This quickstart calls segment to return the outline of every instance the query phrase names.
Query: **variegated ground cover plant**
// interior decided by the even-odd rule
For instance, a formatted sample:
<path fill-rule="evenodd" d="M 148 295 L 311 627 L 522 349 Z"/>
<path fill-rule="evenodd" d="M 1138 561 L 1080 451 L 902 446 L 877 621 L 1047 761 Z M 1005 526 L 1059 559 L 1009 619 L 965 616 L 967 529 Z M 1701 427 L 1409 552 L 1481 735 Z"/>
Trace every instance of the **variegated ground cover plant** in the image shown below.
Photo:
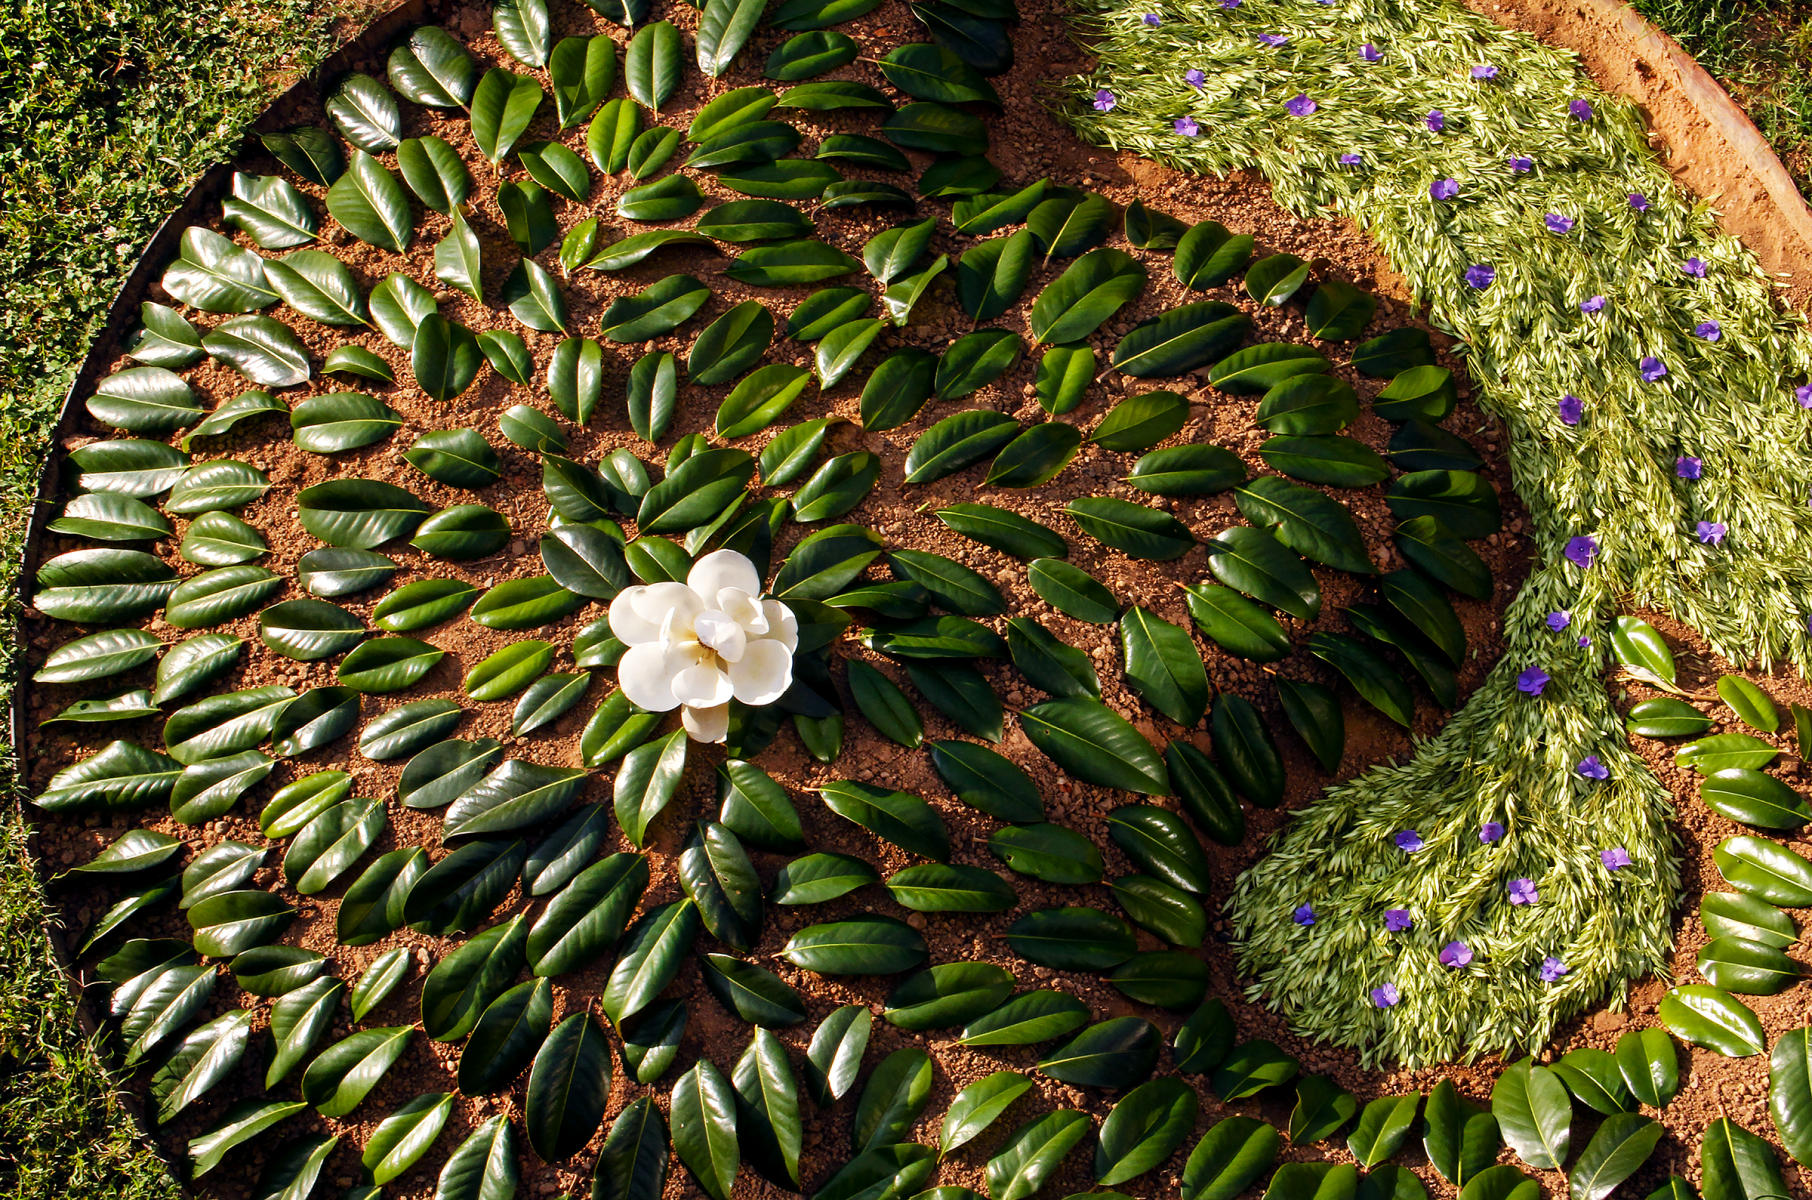
<path fill-rule="evenodd" d="M 428 1162 L 445 1198 L 511 1196 L 523 1185 L 518 1138 L 546 1163 L 581 1155 L 620 1088 L 630 1093 L 590 1167 L 595 1197 L 657 1197 L 674 1160 L 719 1200 L 748 1172 L 828 1199 L 906 1197 L 934 1186 L 940 1158 L 988 1132 L 990 1200 L 1024 1200 L 1093 1135 L 1092 1174 L 1104 1188 L 1140 1184 L 1186 1143 L 1189 1200 L 1234 1195 L 1271 1172 L 1279 1131 L 1240 1115 L 1198 1131 L 1197 1073 L 1227 1102 L 1293 1085 L 1292 1142 L 1346 1137 L 1358 1167 L 1292 1163 L 1271 1175 L 1271 1193 L 1416 1195 L 1423 1184 L 1392 1160 L 1418 1124 L 1439 1175 L 1482 1196 L 1533 1186 L 1496 1159 L 1501 1137 L 1536 1168 L 1565 1163 L 1573 1099 L 1608 1115 L 1572 1167 L 1576 1195 L 1597 1200 L 1647 1159 L 1678 1075 L 1667 1037 L 1633 1033 L 1616 1055 L 1511 1068 L 1483 1116 L 1450 1085 L 1365 1106 L 1265 1040 L 1240 1041 L 1197 956 L 1212 905 L 1203 843 L 1244 837 L 1243 804 L 1279 804 L 1284 768 L 1252 700 L 1211 691 L 1196 639 L 1067 561 L 1072 536 L 1136 560 L 1173 561 L 1204 540 L 1165 508 L 1108 496 L 1071 501 L 1064 531 L 982 501 L 937 510 L 950 531 L 1015 560 L 1036 593 L 1068 617 L 1117 627 L 1126 684 L 1164 722 L 1213 730 L 1213 757 L 1180 739 L 1160 748 L 1103 701 L 1095 667 L 970 566 L 848 522 L 884 469 L 872 450 L 828 454 L 829 419 L 794 419 L 813 395 L 859 379 L 862 429 L 899 429 L 935 399 L 953 410 L 918 433 L 902 466 L 909 487 L 975 468 L 1001 493 L 1049 484 L 1084 450 L 1122 455 L 1134 490 L 1166 500 L 1232 492 L 1242 521 L 1206 537 L 1208 575 L 1189 588 L 1196 631 L 1223 652 L 1270 664 L 1298 650 L 1282 620 L 1317 616 L 1324 596 L 1310 565 L 1375 581 L 1377 597 L 1305 647 L 1360 699 L 1407 728 L 1421 688 L 1450 708 L 1467 644 L 1447 594 L 1489 595 L 1491 576 L 1467 542 L 1497 530 L 1500 508 L 1471 445 L 1443 427 L 1456 386 L 1417 329 L 1363 338 L 1375 299 L 1211 221 L 1195 226 L 1045 180 L 1006 184 L 986 157 L 991 78 L 1011 62 L 1011 6 L 931 0 L 912 9 L 929 41 L 866 47 L 836 28 L 873 8 L 869 0 L 710 0 L 692 38 L 638 4 L 598 14 L 634 32 L 558 37 L 542 0 L 512 0 L 491 13 L 506 60 L 485 63 L 442 27 L 422 27 L 391 52 L 385 77 L 350 75 L 328 101 L 327 120 L 265 139 L 288 175 L 236 177 L 220 232 L 189 229 L 121 369 L 86 401 L 106 438 L 79 446 L 30 602 L 66 634 L 35 671 L 37 684 L 75 689 L 52 723 L 101 736 L 35 796 L 47 815 L 164 810 L 185 827 L 256 808 L 262 840 L 208 845 L 137 828 L 76 870 L 121 892 L 79 946 L 111 988 L 126 1065 L 148 1082 L 154 1121 L 207 1112 L 186 1161 L 196 1179 L 269 1145 L 255 1195 L 307 1196 L 337 1153 L 356 1152 L 366 1197 Z M 849 718 L 924 754 L 958 800 L 998 821 L 988 848 L 1019 877 L 1078 889 L 1078 904 L 1024 912 L 1004 936 L 1031 965 L 1101 974 L 1145 1015 L 1105 1018 L 1062 989 L 1024 990 L 992 963 L 931 963 L 915 926 L 887 912 L 806 925 L 780 951 L 793 966 L 827 977 L 899 975 L 880 1017 L 903 1031 L 956 1030 L 964 1047 L 1038 1046 L 1041 1073 L 1100 1094 L 1105 1113 L 1008 1111 L 1032 1084 L 1006 1069 L 966 1086 L 943 1115 L 936 1148 L 913 1141 L 936 1067 L 923 1048 L 865 1057 L 875 1012 L 850 1004 L 822 1018 L 801 1060 L 772 1031 L 807 1019 L 800 993 L 751 957 L 769 904 L 822 904 L 882 880 L 865 860 L 811 850 L 810 822 L 759 759 L 783 735 L 836 765 Z M 338 469 L 294 493 L 294 519 L 315 542 L 291 578 L 265 565 L 266 534 L 236 514 L 274 488 L 262 469 L 210 450 L 217 435 L 266 431 L 323 460 L 386 442 L 404 421 L 390 400 L 451 405 L 490 371 L 521 393 L 495 431 L 433 429 L 402 451 L 412 471 L 472 498 L 437 508 L 403 485 Z M 891 906 L 948 920 L 1014 908 L 1018 892 L 996 872 L 950 863 L 947 825 L 925 798 L 849 779 L 822 788 L 823 807 L 918 860 L 884 880 Z M 307 1109 L 337 1121 L 357 1112 L 418 1036 L 458 1046 L 458 1092 L 520 1097 L 520 1111 L 443 1138 L 459 1097 L 430 1091 L 384 1115 L 362 1146 L 284 1128 Z M 1161 383 L 1203 370 L 1211 393 L 1257 398 L 1267 475 L 1213 444 L 1175 444 L 1189 399 L 1143 383 L 1085 429 L 1077 415 L 1104 374 Z M 993 749 L 1009 720 L 1075 781 L 1134 794 L 1109 820 L 1132 874 L 1104 883 L 1101 848 L 1046 816 L 1033 778 Z M 694 258 L 712 244 L 736 253 L 723 275 L 795 302 L 785 324 L 759 299 L 696 322 L 713 289 L 692 273 L 667 274 L 578 329 L 567 299 L 586 274 Z M 336 940 L 370 946 L 404 926 L 443 940 L 424 979 L 400 946 L 343 980 L 328 955 L 282 941 L 297 911 L 287 894 L 338 896 Z M 735 1064 L 678 1060 L 690 1001 L 670 989 L 694 956 L 713 998 L 750 1030 Z M 1329 771 L 1342 757 L 1345 696 L 1322 683 L 1276 676 L 1288 724 Z M 721 77 L 763 26 L 792 34 L 765 63 L 766 83 L 723 90 L 680 130 L 660 122 L 685 74 Z M 406 252 L 425 210 L 448 219 L 420 277 L 396 272 L 366 288 L 323 232 Z M 546 532 L 520 529 L 485 500 L 514 457 L 537 464 L 551 515 Z M 469 669 L 456 699 L 407 697 L 468 627 L 517 637 Z M 1340 488 L 1382 488 L 1408 568 L 1379 575 Z M 950 290 L 975 327 L 935 353 L 892 340 L 932 290 Z M 802 1164 L 804 1105 L 852 1104 L 854 1142 L 837 1164 Z M 378 331 L 408 357 L 408 375 L 350 341 L 318 359 L 271 307 L 319 327 Z M 1342 434 L 1361 406 L 1333 359 L 1388 384 L 1372 407 L 1397 427 L 1386 457 Z M 655 823 L 692 817 L 674 902 L 646 904 Z M 1037 423 L 962 403 L 1036 353 Z M 586 701 L 596 673 L 615 680 L 586 721 L 577 764 L 536 760 L 535 738 Z M 240 663 L 334 663 L 332 686 L 220 688 Z M 500 291 L 483 287 L 488 249 L 466 218 L 490 187 L 516 258 Z M 569 430 L 603 421 L 609 405 L 646 444 L 588 464 L 568 455 Z M 927 744 L 918 704 L 888 673 L 837 652 L 855 639 L 898 666 L 917 693 L 971 736 Z M 817 238 L 814 215 L 853 207 L 900 214 L 893 227 L 850 247 Z M 404 104 L 469 115 L 478 164 L 437 136 L 404 137 Z M 394 805 L 440 813 L 442 845 L 375 852 Z M 726 743 L 713 806 L 679 812 L 693 741 Z M 543 572 L 481 588 L 461 569 L 535 536 Z M 1250 343 L 1250 308 L 1299 303 L 1314 344 Z M 1199 292 L 1239 279 L 1247 301 L 1140 307 L 1154 269 Z M 835 134 L 802 156 L 795 110 L 872 113 L 876 134 Z M 456 734 L 467 705 L 507 705 L 521 754 Z M 1751 1134 L 1727 1127 L 1707 1173 L 1767 1182 Z M 244 375 L 248 390 L 208 412 L 183 375 L 210 359 Z M 612 241 L 585 205 L 598 173 L 630 180 L 614 211 L 639 231 Z M 1046 698 L 1010 714 L 973 659 L 1003 659 Z M 728 387 L 709 433 L 674 429 L 684 387 Z M 442 314 L 429 273 L 500 315 L 477 332 Z M 608 985 L 553 1021 L 560 978 L 603 961 Z M 406 763 L 394 796 L 355 797 L 358 759 Z M 1285 916 L 1298 937 L 1344 915 L 1319 897 L 1296 897 Z M 1556 661 L 1522 678 L 1553 704 L 1584 688 Z M 419 988 L 419 1021 L 375 1026 L 366 1019 L 404 986 Z M 867 50 L 901 99 L 833 74 Z M 582 612 L 569 672 L 538 632 Z M 1734 939 L 1777 928 L 1774 916 L 1731 899 Z M 812 368 L 766 360 L 777 334 L 813 348 Z M 190 936 L 143 936 L 144 920 L 173 904 Z M 1623 880 L 1665 882 L 1665 858 L 1630 856 Z M 408 551 L 446 572 L 390 586 Z M 226 976 L 261 1003 L 222 1010 L 214 994 Z M 584 143 L 525 138 L 546 113 Z M 684 329 L 687 353 L 624 350 Z M 561 339 L 540 363 L 512 324 Z M 224 1082 L 248 1076 L 259 1094 L 214 1106 Z M 579 802 L 594 774 L 610 776 L 610 804 Z M 1400 853 L 1421 853 L 1436 833 L 1397 829 Z M 696 180 L 708 174 L 741 199 L 709 204 Z M 1100 330 L 1123 311 L 1145 317 L 1114 340 Z M 322 375 L 351 389 L 285 398 Z M 281 889 L 253 883 L 280 847 Z M 606 389 L 605 358 L 622 355 L 627 383 Z M 1779 965 L 1736 957 L 1722 981 Z M 1406 995 L 1395 976 L 1366 984 L 1372 996 Z M 765 896 L 756 861 L 784 863 Z M 220 630 L 255 616 L 255 639 Z"/>

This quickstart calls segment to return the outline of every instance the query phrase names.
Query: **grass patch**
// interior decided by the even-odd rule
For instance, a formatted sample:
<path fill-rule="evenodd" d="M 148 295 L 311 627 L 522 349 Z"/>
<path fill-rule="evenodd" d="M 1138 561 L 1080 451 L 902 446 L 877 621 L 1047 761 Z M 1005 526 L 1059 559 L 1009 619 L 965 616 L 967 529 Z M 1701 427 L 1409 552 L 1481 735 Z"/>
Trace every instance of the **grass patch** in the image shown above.
<path fill-rule="evenodd" d="M 1752 118 L 1786 164 L 1803 194 L 1812 196 L 1812 79 L 1803 68 L 1812 48 L 1812 3 L 1807 0 L 1629 0 L 1630 6 L 1676 38 L 1727 89 Z"/>
<path fill-rule="evenodd" d="M 107 307 L 143 244 L 203 169 L 233 153 L 245 127 L 280 89 L 331 50 L 338 22 L 374 7 L 347 0 L 247 0 L 223 6 L 167 1 L 21 0 L 0 7 L 0 210 L 0 593 L 12 598 L 26 517 L 57 406 Z M 44 931 L 51 917 L 29 862 L 28 830 L 17 809 L 12 747 L 0 746 L 0 933 L 0 1154 L 0 1194 L 19 1200 L 101 1197 L 134 1200 L 175 1196 L 177 1188 L 119 1107 L 96 1050 L 80 1031 L 72 998 Z M 16 600 L 0 616 L 0 703 L 9 702 L 15 668 L 11 658 Z"/>
<path fill-rule="evenodd" d="M 1812 411 L 1795 404 L 1794 388 L 1812 379 L 1812 342 L 1803 319 L 1782 311 L 1758 264 L 1656 162 L 1635 108 L 1595 90 L 1570 57 L 1448 0 L 1359 0 L 1337 7 L 1096 0 L 1096 72 L 1071 83 L 1071 118 L 1083 137 L 1204 175 L 1257 166 L 1283 206 L 1305 216 L 1337 210 L 1367 228 L 1433 322 L 1465 343 L 1479 401 L 1507 423 L 1512 470 L 1543 559 L 1505 613 L 1504 656 L 1461 712 L 1404 765 L 1374 767 L 1300 811 L 1234 890 L 1231 922 L 1252 995 L 1284 1011 L 1301 1033 L 1351 1047 L 1365 1060 L 1424 1064 L 1545 1044 L 1560 1023 L 1667 966 L 1679 876 L 1670 797 L 1630 748 L 1604 684 L 1612 616 L 1629 605 L 1659 608 L 1696 627 L 1725 658 L 1812 667 L 1812 576 L 1805 568 L 1812 527 L 1803 489 L 1812 472 Z M 1515 679 L 1533 665 L 1553 676 L 1539 700 L 1519 693 Z M 1674 475 L 1678 455 L 1703 457 L 1704 478 L 1688 485 Z M 1385 909 L 1409 908 L 1415 928 L 1387 934 Z M 1598 546 L 1584 569 L 1563 552 L 1585 535 Z M 1701 521 L 1729 525 L 1729 539 L 1710 547 L 1698 535 Z M 1583 401 L 1584 420 L 1568 425 L 1558 403 L 1569 394 Z M 1453 941 L 1471 949 L 1467 965 L 1450 967 L 1439 955 Z M 1599 854 L 1621 846 L 1632 865 L 1609 871 Z M 1518 880 L 1533 881 L 1540 902 L 1511 901 Z M 1425 848 L 1406 854 L 1394 839 L 1414 829 Z M 1285 105 L 1300 94 L 1319 107 L 1298 117 Z M 1314 906 L 1312 927 L 1290 919 L 1303 903 Z M 1601 780 L 1579 770 L 1590 757 L 1608 769 Z M 1487 821 L 1506 827 L 1499 841 L 1479 837 Z M 1496 79 L 1472 78 L 1477 65 L 1498 66 Z M 1373 998 L 1388 983 L 1400 1000 Z"/>

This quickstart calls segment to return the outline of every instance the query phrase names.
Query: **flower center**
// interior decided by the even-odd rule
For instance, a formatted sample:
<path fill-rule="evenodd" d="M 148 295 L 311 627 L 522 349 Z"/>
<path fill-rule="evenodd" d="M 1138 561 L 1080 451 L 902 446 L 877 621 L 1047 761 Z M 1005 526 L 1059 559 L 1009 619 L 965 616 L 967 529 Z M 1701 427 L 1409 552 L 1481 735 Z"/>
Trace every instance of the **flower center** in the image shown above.
<path fill-rule="evenodd" d="M 727 662 L 738 662 L 742 656 L 747 636 L 741 624 L 724 612 L 715 610 L 706 610 L 693 619 L 694 635 L 700 644 L 716 653 Z"/>

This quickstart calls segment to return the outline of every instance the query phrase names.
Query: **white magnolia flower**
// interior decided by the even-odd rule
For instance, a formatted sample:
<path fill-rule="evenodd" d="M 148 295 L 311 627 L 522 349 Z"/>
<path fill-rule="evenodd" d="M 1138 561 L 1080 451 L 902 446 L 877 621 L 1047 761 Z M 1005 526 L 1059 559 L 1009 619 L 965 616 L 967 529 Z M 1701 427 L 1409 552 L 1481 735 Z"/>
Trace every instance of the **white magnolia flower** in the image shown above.
<path fill-rule="evenodd" d="M 793 654 L 798 640 L 796 616 L 780 601 L 761 597 L 761 581 L 750 559 L 727 548 L 706 555 L 694 564 L 685 583 L 664 582 L 624 589 L 613 600 L 608 614 L 611 632 L 629 647 L 618 665 L 618 683 L 628 701 L 648 711 L 668 711 L 680 706 L 686 732 L 697 742 L 723 742 L 727 736 L 729 700 L 757 707 L 777 700 L 791 687 Z"/>

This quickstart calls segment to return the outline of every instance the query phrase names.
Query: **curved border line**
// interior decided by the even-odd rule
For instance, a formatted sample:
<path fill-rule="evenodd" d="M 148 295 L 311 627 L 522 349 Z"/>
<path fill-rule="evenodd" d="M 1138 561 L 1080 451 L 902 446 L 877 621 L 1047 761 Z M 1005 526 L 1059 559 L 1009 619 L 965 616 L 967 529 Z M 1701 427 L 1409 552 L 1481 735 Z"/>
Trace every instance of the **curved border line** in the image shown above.
<path fill-rule="evenodd" d="M 236 155 L 207 169 L 152 234 L 115 296 L 65 394 L 48 441 L 32 501 L 18 568 L 21 591 L 37 562 L 45 524 L 62 491 L 63 441 L 78 434 L 86 412 L 81 402 L 119 352 L 122 338 L 138 322 L 138 307 L 153 283 L 161 278 L 187 227 L 205 220 L 208 210 L 227 193 L 240 156 Z M 245 132 L 247 138 L 276 129 L 280 111 L 322 112 L 328 86 L 411 27 L 441 19 L 459 0 L 403 0 L 381 13 L 305 75 L 277 95 Z M 110 1089 L 132 1121 L 142 1141 L 160 1155 L 180 1196 L 195 1196 L 184 1158 L 173 1153 L 159 1131 L 149 1120 L 142 1096 L 110 1080 Z M 21 674 L 12 691 L 8 721 L 20 786 L 18 808 L 29 832 L 35 823 L 23 797 L 30 734 L 26 714 L 30 678 Z M 76 996 L 75 1008 L 84 1036 L 91 1040 L 104 1028 L 91 1006 L 87 984 L 79 978 L 61 926 L 50 922 L 44 929 L 52 950 Z M 28 840 L 26 868 L 38 871 Z"/>
<path fill-rule="evenodd" d="M 1714 206 L 1721 226 L 1741 239 L 1770 273 L 1787 277 L 1793 307 L 1812 311 L 1812 208 L 1769 142 L 1728 91 L 1680 44 L 1622 0 L 1463 0 L 1466 6 L 1507 28 L 1523 31 L 1577 55 L 1585 69 L 1604 90 L 1629 97 L 1639 105 L 1649 127 L 1668 148 L 1664 165 L 1679 183 Z M 1628 58 L 1648 87 L 1610 86 L 1605 79 L 1608 61 Z M 1723 156 L 1697 152 L 1688 158 L 1683 151 L 1695 140 L 1716 140 Z M 1719 199 L 1740 191 L 1750 193 L 1734 212 L 1718 207 Z M 1684 111 L 1654 100 L 1674 96 L 1684 104 Z"/>

